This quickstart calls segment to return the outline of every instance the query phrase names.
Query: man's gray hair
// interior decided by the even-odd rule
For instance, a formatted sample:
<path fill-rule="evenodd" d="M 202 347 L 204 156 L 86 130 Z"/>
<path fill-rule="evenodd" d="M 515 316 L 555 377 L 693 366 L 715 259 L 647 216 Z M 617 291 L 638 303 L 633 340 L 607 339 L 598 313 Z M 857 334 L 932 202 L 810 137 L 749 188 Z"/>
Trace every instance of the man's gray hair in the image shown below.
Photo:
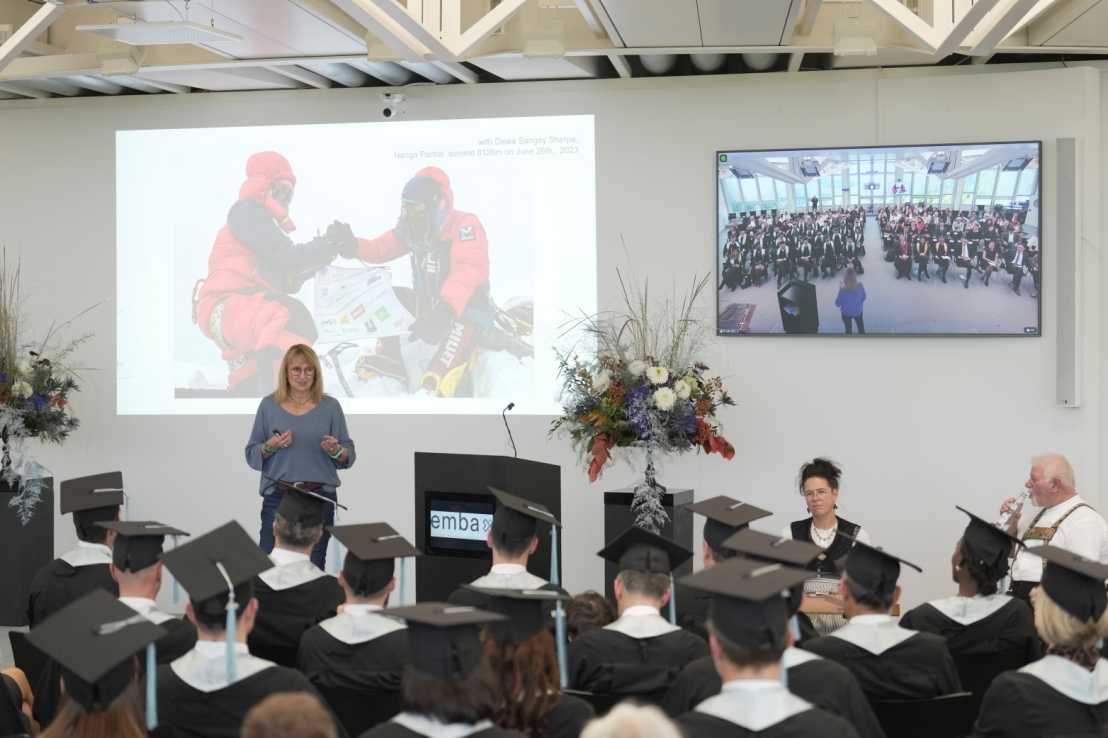
<path fill-rule="evenodd" d="M 1038 455 L 1032 459 L 1032 467 L 1037 466 L 1041 468 L 1044 480 L 1049 481 L 1057 480 L 1062 486 L 1069 490 L 1076 490 L 1076 483 L 1073 468 L 1064 455 L 1052 452 Z"/>

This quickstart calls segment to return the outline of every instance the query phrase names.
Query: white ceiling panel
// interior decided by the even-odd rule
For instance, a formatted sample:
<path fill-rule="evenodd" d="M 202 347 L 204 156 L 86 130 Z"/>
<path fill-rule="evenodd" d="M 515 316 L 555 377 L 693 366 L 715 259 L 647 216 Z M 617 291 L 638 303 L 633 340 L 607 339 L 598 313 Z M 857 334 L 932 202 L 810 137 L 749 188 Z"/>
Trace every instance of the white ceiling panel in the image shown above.
<path fill-rule="evenodd" d="M 802 0 L 698 0 L 701 31 L 705 46 L 779 45 L 787 22 L 794 5 L 798 8 Z"/>
<path fill-rule="evenodd" d="M 593 57 L 544 57 L 540 58 L 495 58 L 475 60 L 471 63 L 505 80 L 548 79 L 585 79 L 597 77 L 600 72 L 600 59 Z"/>
<path fill-rule="evenodd" d="M 633 47 L 668 46 L 702 46 L 701 32 L 696 0 L 603 0 L 603 4 L 625 45 Z M 775 0 L 760 0 L 765 3 Z"/>
<path fill-rule="evenodd" d="M 1100 2 L 1090 8 L 1059 32 L 1050 37 L 1043 45 L 1048 46 L 1105 46 L 1108 41 L 1108 2 Z"/>
<path fill-rule="evenodd" d="M 174 70 L 152 71 L 143 70 L 142 76 L 148 79 L 205 90 L 216 91 L 281 89 L 297 89 L 303 86 L 288 78 L 262 68 L 210 68 L 194 70 Z"/>

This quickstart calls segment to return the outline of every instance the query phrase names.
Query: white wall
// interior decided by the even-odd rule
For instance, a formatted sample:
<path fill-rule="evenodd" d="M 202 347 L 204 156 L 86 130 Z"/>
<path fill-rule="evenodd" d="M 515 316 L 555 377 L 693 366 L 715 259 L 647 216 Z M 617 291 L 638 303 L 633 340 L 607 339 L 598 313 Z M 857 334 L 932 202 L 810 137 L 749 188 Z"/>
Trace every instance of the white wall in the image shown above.
<path fill-rule="evenodd" d="M 1087 166 L 1083 182 L 1087 234 L 1085 407 L 1073 411 L 1055 407 L 1054 211 L 1054 138 L 1080 136 L 1089 162 L 1101 162 L 1101 82 L 1096 69 L 1075 69 L 979 74 L 933 70 L 926 73 L 849 72 L 412 88 L 408 116 L 420 118 L 592 113 L 597 115 L 600 307 L 616 304 L 616 267 L 650 279 L 655 290 L 685 284 L 694 272 L 713 270 L 716 149 L 1044 139 L 1045 144 L 1044 337 L 1037 339 L 888 339 L 847 342 L 817 339 L 715 339 L 706 358 L 728 381 L 739 406 L 724 414 L 725 432 L 738 450 L 734 462 L 688 455 L 662 467 L 663 482 L 697 488 L 699 495 L 732 494 L 776 511 L 771 530 L 805 514 L 793 482 L 802 459 L 827 453 L 846 467 L 840 512 L 869 528 L 878 543 L 924 566 L 926 574 L 905 576 L 908 604 L 949 591 L 948 555 L 965 522 L 954 503 L 988 513 L 1023 484 L 1030 455 L 1043 449 L 1062 449 L 1075 461 L 1081 492 L 1103 508 L 1100 459 L 1108 452 L 1103 426 L 1108 413 L 1101 377 L 1102 360 L 1108 360 L 1108 321 L 1101 320 L 1097 283 L 1108 276 L 1108 265 L 1097 259 L 1102 200 L 1100 167 Z M 149 515 L 201 533 L 233 514 L 253 531 L 258 507 L 255 476 L 241 460 L 249 417 L 116 417 L 113 368 L 116 341 L 141 341 L 143 336 L 115 336 L 113 135 L 116 129 L 354 121 L 377 116 L 377 92 L 370 89 L 66 100 L 0 104 L 0 240 L 23 259 L 24 284 L 34 325 L 69 316 L 96 300 L 104 303 L 84 325 L 97 333 L 81 354 L 86 387 L 74 405 L 85 426 L 62 448 L 42 448 L 39 458 L 61 478 L 123 467 L 136 518 Z M 360 458 L 341 489 L 352 520 L 385 519 L 412 535 L 412 451 L 503 453 L 507 447 L 497 417 L 358 416 L 350 419 Z M 573 590 L 602 587 L 602 569 L 593 553 L 602 546 L 601 491 L 630 483 L 633 470 L 619 465 L 591 486 L 564 442 L 546 440 L 547 417 L 518 417 L 513 422 L 521 455 L 563 465 L 566 583 Z M 68 521 L 59 523 L 55 539 L 60 550 L 73 539 Z"/>

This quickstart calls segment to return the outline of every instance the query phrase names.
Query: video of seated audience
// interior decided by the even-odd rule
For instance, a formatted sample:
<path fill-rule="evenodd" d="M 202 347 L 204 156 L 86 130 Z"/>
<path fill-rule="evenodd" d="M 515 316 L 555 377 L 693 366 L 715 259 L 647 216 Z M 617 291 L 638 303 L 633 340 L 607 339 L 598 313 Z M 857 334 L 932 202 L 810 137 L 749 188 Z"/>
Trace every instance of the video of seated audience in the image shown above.
<path fill-rule="evenodd" d="M 1039 336 L 1041 331 L 1041 141 L 972 144 L 717 152 L 717 332 L 721 335 L 966 335 Z"/>

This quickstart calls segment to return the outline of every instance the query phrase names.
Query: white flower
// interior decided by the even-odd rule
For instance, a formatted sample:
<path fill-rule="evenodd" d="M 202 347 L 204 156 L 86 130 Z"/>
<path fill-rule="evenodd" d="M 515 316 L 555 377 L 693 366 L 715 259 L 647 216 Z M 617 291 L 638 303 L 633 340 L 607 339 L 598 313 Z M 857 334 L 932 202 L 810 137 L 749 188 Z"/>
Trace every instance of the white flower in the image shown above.
<path fill-rule="evenodd" d="M 16 373 L 20 376 L 30 376 L 32 372 L 32 366 L 30 362 L 26 360 L 21 360 L 17 362 Z"/>
<path fill-rule="evenodd" d="M 693 382 L 686 377 L 683 377 L 675 383 L 674 387 L 677 397 L 683 400 L 687 400 L 691 396 L 693 388 Z"/>
<path fill-rule="evenodd" d="M 33 390 L 30 384 L 23 380 L 19 380 L 12 384 L 12 396 L 23 399 L 29 398 L 33 394 Z"/>
<path fill-rule="evenodd" d="M 628 366 L 629 373 L 634 377 L 642 376 L 647 371 L 647 363 L 641 360 L 633 360 Z"/>
<path fill-rule="evenodd" d="M 666 411 L 672 410 L 676 401 L 676 393 L 671 389 L 667 387 L 661 387 L 653 393 L 654 403 L 659 410 Z"/>
<path fill-rule="evenodd" d="M 665 384 L 669 378 L 669 372 L 667 368 L 659 366 L 653 366 L 646 369 L 646 374 L 650 382 L 656 385 Z"/>
<path fill-rule="evenodd" d="M 608 389 L 611 383 L 611 373 L 607 370 L 603 370 L 592 376 L 592 391 L 598 393 L 603 393 Z"/>

